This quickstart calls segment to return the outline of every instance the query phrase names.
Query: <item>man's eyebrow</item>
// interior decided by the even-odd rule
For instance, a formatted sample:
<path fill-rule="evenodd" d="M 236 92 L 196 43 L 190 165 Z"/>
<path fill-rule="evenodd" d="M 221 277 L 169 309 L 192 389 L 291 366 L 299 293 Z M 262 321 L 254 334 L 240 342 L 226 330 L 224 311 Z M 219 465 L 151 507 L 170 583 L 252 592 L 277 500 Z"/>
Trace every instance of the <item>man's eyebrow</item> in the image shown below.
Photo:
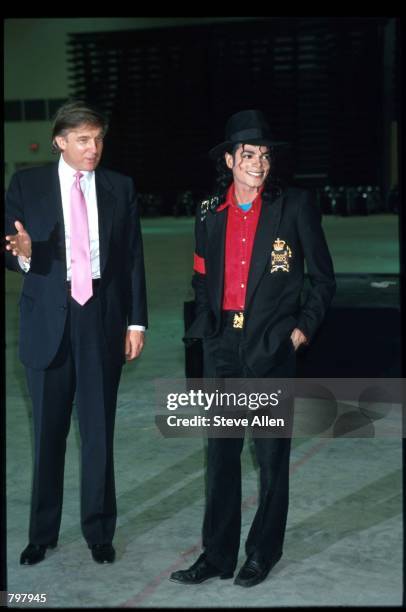
<path fill-rule="evenodd" d="M 93 137 L 92 136 L 88 135 L 78 135 L 77 138 L 83 140 L 93 139 Z M 103 135 L 101 134 L 99 135 L 94 137 L 96 139 L 103 139 Z"/>
<path fill-rule="evenodd" d="M 256 151 L 252 149 L 244 149 L 246 148 L 242 149 L 241 154 L 245 153 L 249 153 L 254 154 L 258 151 Z M 261 155 L 270 155 L 270 151 L 266 151 L 262 152 L 263 151 L 259 151 L 257 152 Z"/>

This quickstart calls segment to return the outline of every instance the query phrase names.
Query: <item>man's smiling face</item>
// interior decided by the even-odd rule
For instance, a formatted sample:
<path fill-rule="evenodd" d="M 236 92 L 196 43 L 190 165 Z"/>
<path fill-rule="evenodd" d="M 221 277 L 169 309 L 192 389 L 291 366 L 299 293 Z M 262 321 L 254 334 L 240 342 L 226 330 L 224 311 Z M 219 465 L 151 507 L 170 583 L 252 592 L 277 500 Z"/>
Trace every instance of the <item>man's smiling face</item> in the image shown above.
<path fill-rule="evenodd" d="M 225 156 L 227 166 L 232 170 L 236 189 L 240 187 L 245 190 L 257 190 L 262 186 L 270 171 L 270 156 L 269 147 L 246 144 L 240 144 L 234 154 L 226 153 Z"/>

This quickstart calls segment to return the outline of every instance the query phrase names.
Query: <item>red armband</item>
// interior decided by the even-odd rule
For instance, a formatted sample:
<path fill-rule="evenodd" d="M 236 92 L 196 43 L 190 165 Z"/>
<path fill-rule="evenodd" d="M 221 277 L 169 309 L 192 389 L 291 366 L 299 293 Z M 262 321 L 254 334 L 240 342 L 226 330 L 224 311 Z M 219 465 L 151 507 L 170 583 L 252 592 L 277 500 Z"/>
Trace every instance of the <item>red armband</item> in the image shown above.
<path fill-rule="evenodd" d="M 194 253 L 194 260 L 193 269 L 197 272 L 201 274 L 206 274 L 205 265 L 205 259 Z"/>

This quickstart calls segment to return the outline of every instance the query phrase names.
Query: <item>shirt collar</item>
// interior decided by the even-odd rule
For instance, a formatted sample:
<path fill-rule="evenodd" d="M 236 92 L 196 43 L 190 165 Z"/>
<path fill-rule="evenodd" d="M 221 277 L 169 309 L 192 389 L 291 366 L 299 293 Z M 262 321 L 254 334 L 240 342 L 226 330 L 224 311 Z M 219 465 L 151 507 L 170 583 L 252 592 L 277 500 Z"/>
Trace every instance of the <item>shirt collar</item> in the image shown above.
<path fill-rule="evenodd" d="M 60 175 L 62 179 L 73 181 L 75 175 L 77 170 L 73 168 L 66 162 L 61 153 L 59 160 L 58 170 Z M 94 171 L 81 170 L 82 175 L 85 180 L 90 181 L 94 173 Z"/>
<path fill-rule="evenodd" d="M 217 206 L 216 212 L 220 212 L 229 206 L 233 206 L 239 210 L 241 210 L 236 201 L 234 191 L 234 182 L 232 182 L 227 192 L 225 201 L 218 208 Z M 255 210 L 261 200 L 261 195 L 264 187 L 262 186 L 259 191 L 256 197 L 252 203 L 252 207 L 251 210 Z"/>

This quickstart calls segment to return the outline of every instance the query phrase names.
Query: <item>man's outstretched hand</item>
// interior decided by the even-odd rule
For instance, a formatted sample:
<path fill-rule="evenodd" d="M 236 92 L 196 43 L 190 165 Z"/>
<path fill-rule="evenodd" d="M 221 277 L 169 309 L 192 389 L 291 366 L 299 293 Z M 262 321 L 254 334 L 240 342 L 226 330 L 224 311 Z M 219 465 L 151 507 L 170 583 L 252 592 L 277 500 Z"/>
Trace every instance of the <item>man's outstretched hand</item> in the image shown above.
<path fill-rule="evenodd" d="M 6 245 L 6 249 L 12 252 L 13 256 L 20 256 L 29 259 L 31 256 L 31 249 L 32 247 L 31 238 L 21 222 L 17 220 L 15 222 L 15 226 L 17 230 L 17 234 L 11 235 L 6 235 L 5 238 L 8 242 Z"/>

